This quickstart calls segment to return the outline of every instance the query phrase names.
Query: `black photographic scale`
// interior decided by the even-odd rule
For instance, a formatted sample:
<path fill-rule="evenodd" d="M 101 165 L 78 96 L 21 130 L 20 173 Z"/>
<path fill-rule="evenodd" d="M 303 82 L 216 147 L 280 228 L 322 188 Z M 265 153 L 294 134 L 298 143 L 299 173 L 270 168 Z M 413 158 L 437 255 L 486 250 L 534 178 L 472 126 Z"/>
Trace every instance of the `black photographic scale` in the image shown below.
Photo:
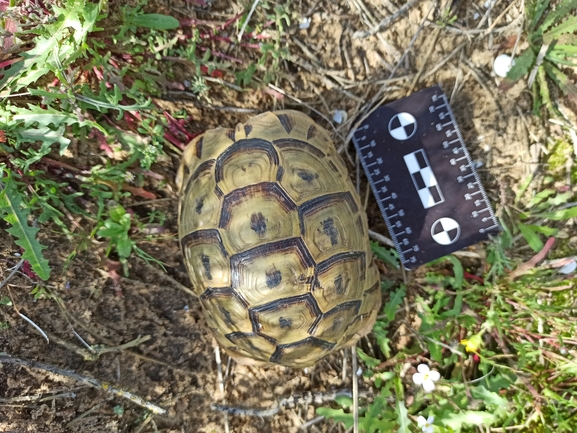
<path fill-rule="evenodd" d="M 434 86 L 376 109 L 353 134 L 353 141 L 370 184 L 404 268 L 410 269 L 461 249 L 488 238 L 489 234 L 498 234 L 499 225 L 465 144 L 446 96 L 439 86 Z"/>

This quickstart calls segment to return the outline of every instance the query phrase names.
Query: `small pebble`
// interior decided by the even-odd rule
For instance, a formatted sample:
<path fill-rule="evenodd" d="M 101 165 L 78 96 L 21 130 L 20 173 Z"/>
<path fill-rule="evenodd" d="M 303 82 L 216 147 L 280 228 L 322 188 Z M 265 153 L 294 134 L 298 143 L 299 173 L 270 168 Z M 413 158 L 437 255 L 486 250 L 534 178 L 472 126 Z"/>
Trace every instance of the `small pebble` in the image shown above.
<path fill-rule="evenodd" d="M 333 113 L 333 121 L 338 124 L 340 124 L 344 121 L 346 121 L 348 116 L 347 115 L 346 111 L 340 110 L 335 110 Z"/>
<path fill-rule="evenodd" d="M 495 60 L 493 66 L 493 70 L 496 75 L 503 78 L 507 76 L 507 74 L 511 68 L 515 63 L 513 59 L 507 54 L 500 54 Z"/>
<path fill-rule="evenodd" d="M 577 261 L 573 260 L 573 261 L 562 267 L 559 271 L 562 274 L 567 275 L 573 273 L 577 268 Z"/>
<path fill-rule="evenodd" d="M 356 374 L 359 378 L 361 376 L 363 371 L 361 367 L 359 367 L 356 373 Z"/>
<path fill-rule="evenodd" d="M 480 15 L 479 13 L 475 13 L 473 18 L 475 19 L 473 20 L 477 20 L 480 16 Z"/>
<path fill-rule="evenodd" d="M 299 24 L 299 29 L 304 30 L 302 29 L 307 29 L 310 27 L 311 19 L 310 17 L 306 17 L 302 19 Z"/>

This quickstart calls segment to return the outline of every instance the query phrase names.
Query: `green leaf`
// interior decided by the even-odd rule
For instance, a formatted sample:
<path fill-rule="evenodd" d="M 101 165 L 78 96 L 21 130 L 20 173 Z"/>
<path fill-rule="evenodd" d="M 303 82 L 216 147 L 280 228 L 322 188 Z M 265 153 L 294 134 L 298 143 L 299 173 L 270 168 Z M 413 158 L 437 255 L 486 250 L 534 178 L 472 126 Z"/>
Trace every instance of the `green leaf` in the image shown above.
<path fill-rule="evenodd" d="M 408 417 L 408 411 L 403 401 L 401 400 L 397 400 L 396 410 L 397 416 L 397 422 L 399 426 L 397 433 L 410 433 L 409 424 L 410 426 L 410 421 Z"/>
<path fill-rule="evenodd" d="M 399 267 L 398 255 L 396 250 L 383 247 L 377 242 L 371 241 L 371 248 L 376 257 L 383 261 L 384 263 L 389 264 L 397 268 Z"/>
<path fill-rule="evenodd" d="M 12 302 L 10 298 L 6 296 L 0 298 L 0 305 L 3 305 L 12 306 Z"/>
<path fill-rule="evenodd" d="M 516 81 L 522 78 L 526 74 L 532 66 L 536 58 L 535 54 L 530 47 L 519 56 L 514 59 L 514 64 L 506 75 L 509 80 Z"/>
<path fill-rule="evenodd" d="M 26 208 L 22 203 L 22 196 L 15 183 L 9 175 L 0 181 L 0 186 L 4 183 L 3 191 L 0 192 L 0 213 L 3 219 L 13 227 L 6 231 L 15 238 L 15 243 L 25 251 L 21 257 L 29 262 L 34 272 L 43 280 L 47 280 L 50 275 L 50 269 L 48 261 L 43 257 L 42 250 L 46 248 L 35 238 L 40 228 L 28 226 L 28 216 L 30 209 Z"/>
<path fill-rule="evenodd" d="M 526 226 L 528 227 L 533 231 L 537 233 L 540 233 L 548 237 L 557 235 L 559 231 L 558 229 L 545 226 L 531 225 Z"/>
<path fill-rule="evenodd" d="M 342 422 L 346 429 L 351 428 L 354 423 L 354 419 L 352 414 L 343 412 L 343 409 L 335 409 L 322 407 L 316 408 L 316 413 L 321 416 L 332 419 L 337 422 Z"/>
<path fill-rule="evenodd" d="M 564 0 L 556 6 L 554 11 L 549 13 L 546 17 L 543 22 L 539 27 L 539 32 L 543 33 L 547 30 L 554 24 L 558 22 L 566 17 L 570 15 L 570 11 L 575 8 L 577 8 L 577 0 Z"/>
<path fill-rule="evenodd" d="M 459 433 L 464 426 L 490 426 L 498 420 L 497 416 L 488 412 L 478 411 L 464 411 L 450 413 L 446 416 L 440 419 L 440 423 L 452 429 L 457 433 Z"/>
<path fill-rule="evenodd" d="M 544 245 L 538 235 L 527 225 L 518 222 L 518 228 L 530 247 L 536 252 L 541 251 Z"/>
<path fill-rule="evenodd" d="M 577 28 L 577 16 L 571 16 L 562 23 L 555 27 L 550 31 L 543 35 L 543 40 L 545 44 L 551 44 L 554 40 L 558 39 L 562 35 L 568 33 L 573 33 Z"/>
<path fill-rule="evenodd" d="M 357 353 L 360 359 L 370 368 L 375 367 L 380 364 L 381 364 L 382 361 L 378 359 L 374 358 L 373 358 L 368 355 L 361 349 L 357 347 Z"/>
<path fill-rule="evenodd" d="M 547 74 L 559 87 L 566 96 L 568 96 L 574 100 L 577 100 L 577 87 L 572 83 L 567 75 L 549 62 L 544 62 L 543 65 Z"/>
<path fill-rule="evenodd" d="M 128 23 L 135 26 L 140 27 L 147 28 L 155 30 L 166 30 L 175 29 L 180 27 L 180 22 L 175 18 L 171 16 L 160 14 L 141 14 L 130 18 Z"/>
<path fill-rule="evenodd" d="M 49 24 L 43 24 L 39 27 L 34 46 L 31 50 L 25 51 L 20 54 L 23 59 L 4 72 L 4 76 L 0 81 L 0 89 L 10 86 L 12 91 L 16 91 L 33 83 L 51 71 L 61 69 L 83 54 L 86 50 L 85 45 L 87 35 L 94 30 L 94 26 L 98 18 L 99 5 L 84 0 L 67 0 L 62 8 L 52 4 L 53 11 L 52 15 L 57 19 Z"/>
<path fill-rule="evenodd" d="M 526 208 L 530 208 L 542 202 L 549 197 L 555 194 L 557 190 L 551 189 L 545 189 L 543 190 L 538 193 L 533 197 L 531 199 Z"/>
<path fill-rule="evenodd" d="M 483 386 L 479 386 L 475 387 L 471 387 L 470 390 L 472 396 L 476 399 L 482 400 L 486 405 L 492 405 L 505 408 L 508 404 L 508 401 L 495 392 L 490 391 Z"/>
<path fill-rule="evenodd" d="M 548 212 L 542 213 L 535 215 L 536 217 L 559 221 L 560 220 L 567 220 L 571 218 L 577 217 L 577 206 L 573 206 L 573 207 L 557 211 L 552 212 Z"/>
<path fill-rule="evenodd" d="M 534 3 L 534 7 L 530 8 L 533 10 L 529 10 L 529 16 L 533 15 L 529 29 L 531 34 L 537 27 L 537 24 L 541 18 L 543 14 L 548 7 L 551 0 L 538 0 Z"/>
<path fill-rule="evenodd" d="M 386 304 L 384 308 L 384 312 L 388 320 L 391 321 L 395 318 L 395 315 L 398 308 L 402 304 L 406 294 L 406 287 L 402 283 L 397 290 L 393 293 L 391 295 L 389 300 Z"/>

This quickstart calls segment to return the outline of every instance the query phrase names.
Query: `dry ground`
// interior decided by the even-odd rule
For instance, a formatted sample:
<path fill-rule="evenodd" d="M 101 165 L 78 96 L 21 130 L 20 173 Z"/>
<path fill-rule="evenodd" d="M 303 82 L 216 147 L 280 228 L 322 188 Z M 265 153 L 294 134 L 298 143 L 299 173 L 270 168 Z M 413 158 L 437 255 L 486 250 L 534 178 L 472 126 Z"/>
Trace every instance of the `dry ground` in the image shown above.
<path fill-rule="evenodd" d="M 115 284 L 108 276 L 102 245 L 94 243 L 68 263 L 67 258 L 74 247 L 67 238 L 45 229 L 43 241 L 54 273 L 47 288 L 62 301 L 34 298 L 29 294 L 35 285 L 22 274 L 11 280 L 10 291 L 19 309 L 50 335 L 50 344 L 10 307 L 0 306 L 0 321 L 9 325 L 0 331 L 0 349 L 14 356 L 37 360 L 118 386 L 167 409 L 167 415 L 145 419 L 146 410 L 125 400 L 47 371 L 5 364 L 0 366 L 0 430 L 14 432 L 223 432 L 223 416 L 208 407 L 219 398 L 213 343 L 197 301 L 178 288 L 178 284 L 189 285 L 175 237 L 160 242 L 140 244 L 143 249 L 166 264 L 169 277 L 138 260 L 131 260 L 130 276 Z M 308 113 L 333 133 L 337 147 L 344 145 L 352 120 L 381 89 L 387 102 L 439 82 L 450 99 L 472 156 L 484 165 L 479 169 L 495 208 L 530 170 L 538 155 L 530 153 L 530 132 L 539 140 L 543 129 L 529 113 L 531 100 L 521 83 L 506 93 L 499 90 L 497 79 L 491 75 L 492 61 L 499 53 L 511 51 L 522 26 L 521 2 L 498 1 L 490 12 L 481 1 L 452 1 L 456 20 L 448 29 L 438 26 L 447 2 L 424 0 L 414 2 L 407 12 L 375 35 L 357 39 L 354 33 L 367 31 L 383 19 L 394 14 L 407 0 L 305 0 L 292 2 L 290 8 L 298 18 L 285 33 L 291 56 L 283 64 L 276 84 L 288 95 L 281 98 L 270 87 L 243 94 L 212 84 L 212 105 L 252 109 L 295 108 Z M 342 354 L 335 354 L 306 372 L 281 367 L 262 369 L 231 365 L 226 384 L 226 399 L 229 404 L 265 408 L 275 405 L 275 400 L 295 393 L 326 391 L 350 387 L 350 367 L 347 381 L 341 381 Z M 230 127 L 248 118 L 249 114 L 210 107 L 206 102 L 194 102 L 169 93 L 158 103 L 169 110 L 186 109 L 198 131 L 218 125 Z M 228 417 L 233 432 L 298 432 L 300 424 L 315 417 L 313 407 L 284 410 L 271 418 Z M 153 169 L 171 179 L 168 185 L 148 183 L 147 188 L 166 200 L 133 208 L 138 214 L 155 209 L 167 212 L 169 234 L 176 235 L 176 199 L 173 178 L 178 160 L 169 158 Z M 192 8 L 187 1 L 156 1 L 158 12 L 224 22 L 247 6 L 217 0 L 207 9 Z M 151 338 L 135 346 L 107 352 L 92 360 L 84 359 L 85 350 L 73 330 L 91 345 L 115 347 L 147 335 Z M 3 280 L 15 262 L 16 247 L 6 235 L 0 241 Z M 385 234 L 387 229 L 371 198 L 368 207 L 370 229 Z M 308 430 L 340 432 L 343 428 L 325 420 Z M 346 110 L 349 121 L 339 125 L 332 122 L 333 110 Z M 38 394 L 55 397 L 37 401 L 23 401 L 13 398 Z M 74 158 L 85 159 L 93 149 L 76 149 Z M 311 20 L 309 29 L 299 29 L 299 21 L 308 16 Z M 182 70 L 179 79 L 191 79 L 190 71 Z M 354 179 L 356 166 L 348 164 Z M 362 180 L 361 195 L 365 195 L 366 185 Z M 360 386 L 370 390 L 370 381 Z"/>

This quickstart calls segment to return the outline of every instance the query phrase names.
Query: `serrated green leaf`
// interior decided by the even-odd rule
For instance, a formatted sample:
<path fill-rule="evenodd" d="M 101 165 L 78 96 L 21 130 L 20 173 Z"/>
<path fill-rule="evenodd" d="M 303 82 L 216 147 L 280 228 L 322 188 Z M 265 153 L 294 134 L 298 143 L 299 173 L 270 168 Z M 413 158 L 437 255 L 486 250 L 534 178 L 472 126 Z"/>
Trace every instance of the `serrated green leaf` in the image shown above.
<path fill-rule="evenodd" d="M 490 391 L 482 385 L 470 388 L 471 395 L 476 399 L 482 400 L 486 405 L 492 405 L 504 408 L 508 405 L 508 401 L 495 392 Z"/>
<path fill-rule="evenodd" d="M 439 421 L 444 425 L 453 429 L 455 433 L 459 433 L 464 426 L 490 426 L 497 421 L 497 416 L 488 412 L 478 411 L 461 411 L 463 412 L 450 413 Z"/>
<path fill-rule="evenodd" d="M 398 308 L 402 304 L 406 294 L 406 287 L 402 283 L 395 292 L 391 294 L 389 301 L 385 305 L 384 312 L 388 320 L 391 321 L 395 318 L 395 315 Z"/>
<path fill-rule="evenodd" d="M 571 16 L 562 23 L 555 27 L 550 31 L 543 35 L 543 40 L 545 44 L 550 44 L 564 34 L 569 34 L 575 32 L 577 29 L 577 16 Z"/>
<path fill-rule="evenodd" d="M 536 57 L 535 53 L 534 53 L 530 47 L 519 56 L 514 59 L 514 64 L 508 72 L 507 75 L 507 79 L 514 81 L 521 79 L 524 75 L 528 73 L 535 61 Z"/>
<path fill-rule="evenodd" d="M 175 29 L 180 27 L 180 22 L 175 18 L 171 16 L 160 14 L 141 14 L 134 17 L 130 17 L 129 24 L 139 27 L 147 28 L 155 30 L 166 30 Z"/>
<path fill-rule="evenodd" d="M 42 24 L 35 39 L 35 46 L 30 50 L 20 54 L 23 59 L 4 72 L 4 76 L 0 81 L 0 89 L 10 86 L 12 91 L 16 91 L 33 83 L 52 70 L 59 69 L 68 64 L 85 52 L 83 45 L 88 34 L 94 30 L 94 26 L 98 18 L 98 5 L 84 0 L 68 0 L 62 8 L 52 4 L 53 15 L 57 19 L 51 24 Z"/>
<path fill-rule="evenodd" d="M 554 11 L 550 12 L 545 18 L 542 23 L 539 27 L 539 32 L 543 33 L 547 30 L 554 24 L 558 22 L 569 15 L 572 9 L 577 8 L 577 0 L 564 0 L 556 6 Z"/>
<path fill-rule="evenodd" d="M 536 252 L 541 251 L 544 245 L 538 235 L 534 232 L 530 226 L 518 222 L 518 228 L 530 247 Z"/>
<path fill-rule="evenodd" d="M 378 242 L 371 241 L 371 248 L 376 257 L 380 259 L 384 262 L 398 268 L 399 266 L 398 255 L 394 249 L 389 249 L 382 246 L 377 243 Z"/>
<path fill-rule="evenodd" d="M 366 354 L 363 350 L 358 347 L 357 348 L 357 354 L 362 361 L 369 367 L 375 367 L 380 364 L 381 364 L 382 361 L 378 359 L 372 357 Z"/>
<path fill-rule="evenodd" d="M 4 187 L 0 195 L 0 207 L 2 218 L 12 226 L 6 231 L 15 238 L 15 243 L 23 249 L 22 258 L 30 263 L 33 270 L 41 279 L 46 280 L 49 278 L 51 270 L 48 261 L 43 257 L 42 250 L 46 248 L 36 238 L 39 228 L 28 226 L 28 210 L 22 204 L 22 196 L 16 185 L 11 177 L 8 176 L 0 181 L 0 187 L 4 182 Z"/>
<path fill-rule="evenodd" d="M 46 108 L 28 104 L 28 108 L 12 106 L 8 108 L 14 114 L 12 118 L 16 121 L 23 122 L 24 127 L 30 127 L 33 125 L 47 127 L 51 125 L 56 128 L 60 127 L 61 125 L 70 126 L 74 125 L 94 127 L 101 129 L 96 122 L 81 119 L 75 114 L 50 107 Z"/>
<path fill-rule="evenodd" d="M 354 423 L 354 419 L 352 414 L 343 412 L 343 409 L 335 409 L 323 407 L 316 408 L 316 413 L 321 416 L 332 419 L 337 422 L 342 422 L 347 429 L 352 427 Z"/>
<path fill-rule="evenodd" d="M 547 74 L 559 87 L 564 94 L 574 100 L 577 100 L 577 89 L 574 84 L 573 85 L 566 74 L 549 62 L 544 62 L 543 65 Z"/>
<path fill-rule="evenodd" d="M 397 400 L 396 408 L 398 428 L 397 433 L 410 433 L 409 425 L 411 424 L 408 415 L 408 411 L 403 401 Z"/>

